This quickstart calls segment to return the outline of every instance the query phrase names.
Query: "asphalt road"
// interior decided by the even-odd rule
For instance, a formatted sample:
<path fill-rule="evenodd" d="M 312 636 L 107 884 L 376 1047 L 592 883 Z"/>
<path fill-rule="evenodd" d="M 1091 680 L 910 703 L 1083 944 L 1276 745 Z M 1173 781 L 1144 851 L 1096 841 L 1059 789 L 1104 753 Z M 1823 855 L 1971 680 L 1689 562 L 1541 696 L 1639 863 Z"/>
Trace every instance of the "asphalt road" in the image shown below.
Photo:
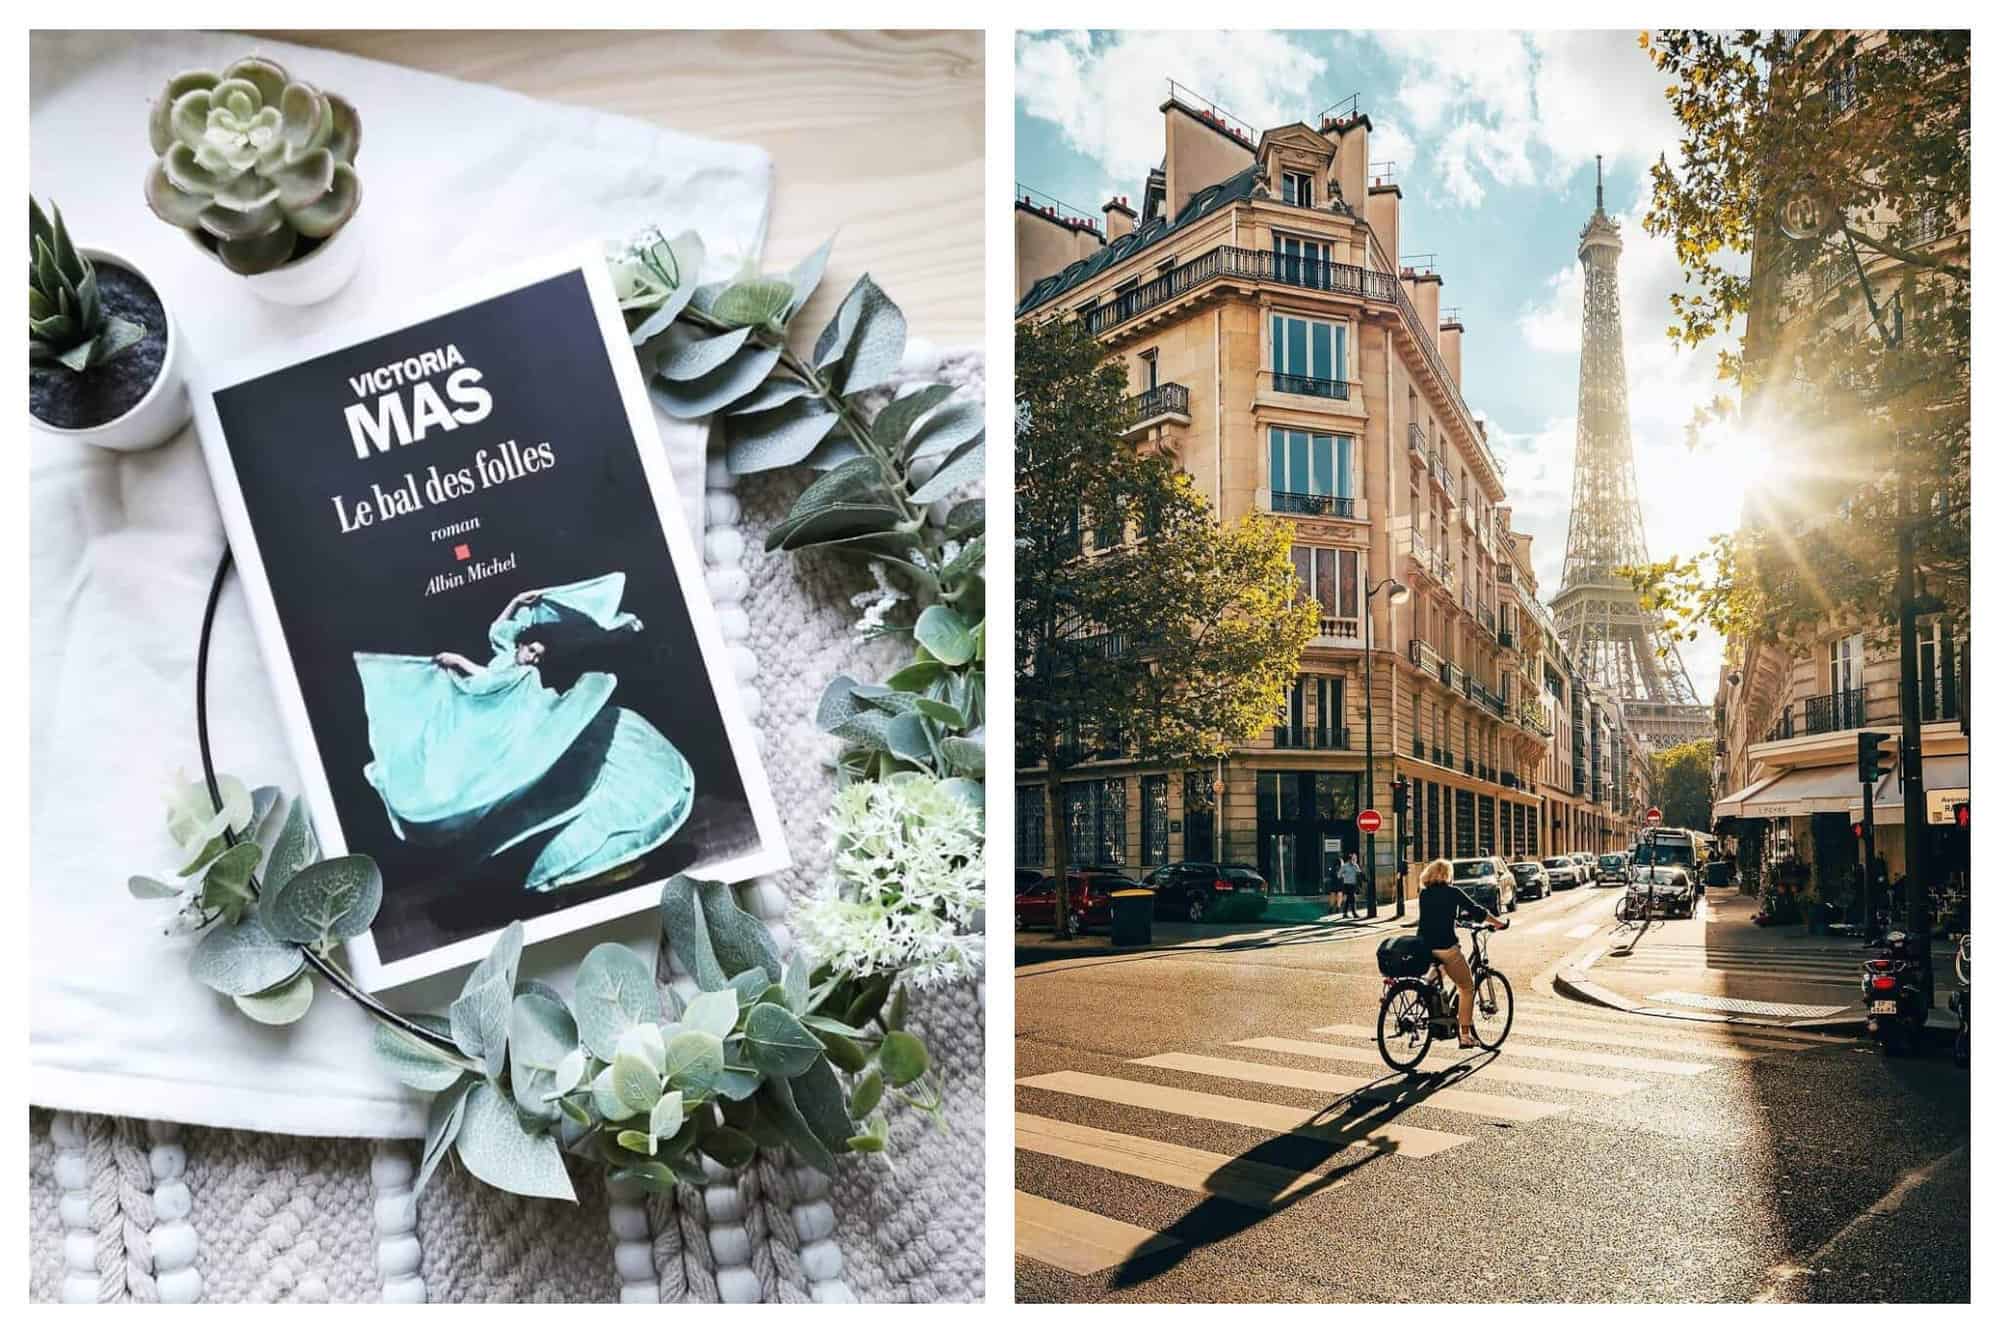
<path fill-rule="evenodd" d="M 1616 891 L 1583 889 L 1522 906 L 1490 952 L 1517 990 L 1515 1029 L 1500 1053 L 1461 1060 L 1454 1041 L 1436 1047 L 1435 1070 L 1407 1080 L 1383 1066 L 1372 1041 L 1381 985 L 1372 954 L 1379 939 L 1317 929 L 1247 930 L 1138 957 L 1062 957 L 1017 970 L 1017 1294 L 1022 1301 L 1964 1301 L 1969 1299 L 1969 1082 L 1941 1033 L 1930 1055 L 1891 1061 L 1852 1039 L 1631 1016 L 1555 996 L 1546 979 L 1558 962 L 1604 944 Z"/>

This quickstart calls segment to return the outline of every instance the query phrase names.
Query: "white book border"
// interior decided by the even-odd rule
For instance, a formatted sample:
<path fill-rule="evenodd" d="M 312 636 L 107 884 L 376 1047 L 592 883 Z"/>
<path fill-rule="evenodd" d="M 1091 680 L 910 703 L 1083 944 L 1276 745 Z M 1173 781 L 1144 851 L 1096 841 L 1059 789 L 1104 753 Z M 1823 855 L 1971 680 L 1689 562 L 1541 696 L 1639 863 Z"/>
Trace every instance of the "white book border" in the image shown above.
<path fill-rule="evenodd" d="M 605 262 L 600 253 L 581 246 L 466 283 L 387 315 L 360 320 L 214 368 L 197 365 L 190 387 L 201 445 L 257 637 L 300 774 L 302 790 L 325 856 L 346 855 L 348 848 L 225 436 L 213 400 L 221 390 L 537 283 L 579 271 L 584 278 L 637 452 L 760 840 L 758 850 L 691 868 L 684 873 L 733 883 L 783 870 L 791 864 L 773 795 L 739 696 L 717 616 L 704 584 L 701 553 L 694 547 Z M 386 990 L 485 958 L 501 931 L 496 930 L 391 962 L 381 960 L 370 933 L 346 943 L 356 982 L 369 991 Z M 523 920 L 526 943 L 532 944 L 653 908 L 664 880 L 654 879 L 589 902 Z"/>

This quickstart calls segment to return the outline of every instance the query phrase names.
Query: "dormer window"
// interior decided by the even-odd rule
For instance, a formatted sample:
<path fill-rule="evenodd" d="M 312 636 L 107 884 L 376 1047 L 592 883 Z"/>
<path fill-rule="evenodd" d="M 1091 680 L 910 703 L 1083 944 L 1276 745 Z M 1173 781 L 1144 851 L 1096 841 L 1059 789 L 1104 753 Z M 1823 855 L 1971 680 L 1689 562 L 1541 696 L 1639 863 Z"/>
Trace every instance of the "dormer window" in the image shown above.
<path fill-rule="evenodd" d="M 1285 203 L 1310 208 L 1314 206 L 1314 181 L 1308 173 L 1287 171 L 1282 173 L 1282 198 Z"/>

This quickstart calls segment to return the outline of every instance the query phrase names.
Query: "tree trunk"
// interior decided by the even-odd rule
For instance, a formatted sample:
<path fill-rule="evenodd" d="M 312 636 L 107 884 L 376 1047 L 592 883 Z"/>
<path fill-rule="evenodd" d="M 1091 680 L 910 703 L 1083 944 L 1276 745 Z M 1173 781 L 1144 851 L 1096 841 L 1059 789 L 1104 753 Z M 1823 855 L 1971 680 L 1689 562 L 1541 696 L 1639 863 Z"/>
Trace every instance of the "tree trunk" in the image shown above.
<path fill-rule="evenodd" d="M 1056 939 L 1065 940 L 1072 938 L 1069 926 L 1069 896 L 1067 890 L 1067 872 L 1070 854 L 1063 787 L 1063 776 L 1066 771 L 1055 758 L 1057 747 L 1052 743 L 1045 746 L 1045 753 L 1049 756 L 1047 770 L 1049 778 L 1046 797 L 1051 811 L 1047 822 L 1051 869 L 1055 882 L 1055 908 L 1054 931 Z"/>

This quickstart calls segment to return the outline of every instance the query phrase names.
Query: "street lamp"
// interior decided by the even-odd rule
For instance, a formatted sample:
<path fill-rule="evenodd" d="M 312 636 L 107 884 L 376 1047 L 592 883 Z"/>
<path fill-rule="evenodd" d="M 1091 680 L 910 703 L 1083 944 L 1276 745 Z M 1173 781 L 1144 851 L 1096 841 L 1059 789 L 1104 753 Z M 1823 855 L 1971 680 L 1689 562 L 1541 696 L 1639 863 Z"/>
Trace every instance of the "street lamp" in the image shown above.
<path fill-rule="evenodd" d="M 1373 770 L 1374 754 L 1372 716 L 1372 660 L 1373 656 L 1371 603 L 1374 595 L 1386 589 L 1393 616 L 1393 607 L 1409 601 L 1410 588 L 1392 577 L 1386 577 L 1370 587 L 1364 583 L 1364 784 L 1366 808 L 1373 808 Z M 1367 914 L 1372 920 L 1377 914 L 1377 865 L 1375 853 L 1375 834 L 1371 832 L 1364 835 L 1369 874 Z"/>
<path fill-rule="evenodd" d="M 1922 759 L 1920 699 L 1918 687 L 1918 615 L 1929 609 L 1930 600 L 1920 597 L 1914 559 L 1914 511 L 1908 462 L 1897 434 L 1896 449 L 1898 480 L 1897 517 L 1897 584 L 1901 733 L 1899 760 L 1903 772 L 1906 897 L 1906 929 L 1928 950 L 1929 920 L 1927 849 L 1928 825 Z M 1815 181 L 1793 188 L 1776 210 L 1779 231 L 1792 241 L 1816 246 L 1835 228 L 1841 232 L 1864 302 L 1886 353 L 1894 356 L 1902 340 L 1901 322 L 1886 321 L 1852 234 L 1836 201 Z"/>

